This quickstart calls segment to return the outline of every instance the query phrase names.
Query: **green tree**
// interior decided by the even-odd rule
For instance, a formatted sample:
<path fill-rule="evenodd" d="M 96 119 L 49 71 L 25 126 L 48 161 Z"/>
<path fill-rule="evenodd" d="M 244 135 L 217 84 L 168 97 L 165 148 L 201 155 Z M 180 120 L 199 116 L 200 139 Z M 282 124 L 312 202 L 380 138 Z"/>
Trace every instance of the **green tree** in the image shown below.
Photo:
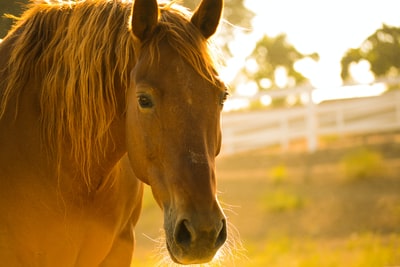
<path fill-rule="evenodd" d="M 8 1 L 2 0 L 0 2 L 0 38 L 4 38 L 8 31 L 11 27 L 13 20 L 9 18 L 6 17 L 5 14 L 11 14 L 9 15 L 19 16 L 22 12 L 24 7 L 28 2 L 29 4 L 29 0 Z"/>
<path fill-rule="evenodd" d="M 359 48 L 349 49 L 343 57 L 341 61 L 341 76 L 344 81 L 350 78 L 349 67 L 352 62 L 358 63 L 361 60 L 367 60 L 370 64 L 371 70 L 376 77 L 387 75 L 390 72 L 396 72 L 398 75 L 400 71 L 400 28 L 388 26 L 383 23 L 382 27 L 364 41 Z"/>
<path fill-rule="evenodd" d="M 257 83 L 260 88 L 266 88 L 262 81 L 268 80 L 271 85 L 267 87 L 279 87 L 276 78 L 276 71 L 283 68 L 286 72 L 288 79 L 292 81 L 291 85 L 296 85 L 306 80 L 306 78 L 300 73 L 295 70 L 294 66 L 295 62 L 309 56 L 315 60 L 319 59 L 318 54 L 304 55 L 297 50 L 293 45 L 288 42 L 285 34 L 281 34 L 275 37 L 269 37 L 265 35 L 258 41 L 253 51 L 248 60 L 256 63 L 256 70 L 250 70 L 244 67 L 243 71 L 244 75 Z"/>

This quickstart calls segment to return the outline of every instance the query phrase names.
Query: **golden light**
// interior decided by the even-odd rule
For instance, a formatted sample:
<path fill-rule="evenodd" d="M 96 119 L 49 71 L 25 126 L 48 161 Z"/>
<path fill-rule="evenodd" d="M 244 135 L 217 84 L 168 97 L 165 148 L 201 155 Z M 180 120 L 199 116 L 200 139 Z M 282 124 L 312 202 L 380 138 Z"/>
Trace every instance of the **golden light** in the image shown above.
<path fill-rule="evenodd" d="M 289 42 L 303 54 L 309 54 L 317 51 L 321 59 L 317 62 L 309 58 L 304 59 L 296 63 L 295 69 L 303 74 L 315 88 L 339 88 L 343 83 L 340 76 L 341 69 L 340 60 L 348 49 L 360 46 L 367 37 L 381 27 L 383 23 L 390 25 L 400 25 L 400 18 L 397 11 L 400 6 L 400 2 L 390 0 L 390 4 L 378 5 L 374 0 L 359 1 L 342 1 L 328 2 L 316 0 L 299 1 L 295 0 L 275 1 L 245 0 L 245 6 L 254 12 L 255 16 L 252 22 L 252 28 L 247 30 L 236 30 L 237 38 L 228 44 L 235 58 L 228 61 L 227 67 L 224 71 L 228 83 L 234 79 L 237 72 L 244 67 L 250 72 L 255 72 L 258 68 L 253 60 L 246 59 L 252 52 L 257 42 L 264 34 L 273 37 L 281 33 L 286 33 Z M 350 72 L 356 82 L 365 83 L 370 83 L 374 78 L 365 62 L 351 66 Z M 278 69 L 276 75 L 276 84 L 283 87 L 291 83 L 284 74 L 282 70 Z M 252 94 L 254 88 L 252 84 L 239 85 L 238 94 L 244 93 L 246 95 Z M 260 85 L 264 89 L 270 88 L 272 82 L 267 80 Z M 356 9 L 363 12 L 354 12 Z M 247 90 L 243 88 L 249 86 Z"/>

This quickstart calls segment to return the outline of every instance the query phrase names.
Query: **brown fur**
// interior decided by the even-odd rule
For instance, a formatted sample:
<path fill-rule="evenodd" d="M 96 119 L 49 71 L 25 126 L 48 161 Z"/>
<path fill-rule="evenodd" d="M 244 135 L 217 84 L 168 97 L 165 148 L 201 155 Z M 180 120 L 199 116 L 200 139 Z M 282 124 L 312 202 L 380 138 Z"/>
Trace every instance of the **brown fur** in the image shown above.
<path fill-rule="evenodd" d="M 157 5 L 156 0 L 137 0 L 133 3 L 116 0 L 87 0 L 32 4 L 0 45 L 0 263 L 6 266 L 86 266 L 129 266 L 134 246 L 134 228 L 140 215 L 144 181 L 150 185 L 155 198 L 164 212 L 164 226 L 168 251 L 175 262 L 187 264 L 210 262 L 227 237 L 226 220 L 216 196 L 215 158 L 221 146 L 220 114 L 226 93 L 224 85 L 218 79 L 208 47 L 208 38 L 216 29 L 222 8 L 222 0 L 202 0 L 203 4 L 192 17 L 173 4 Z"/>
<path fill-rule="evenodd" d="M 10 57 L 6 63 L 8 76 L 4 84 L 5 89 L 0 99 L 0 118 L 5 111 L 9 99 L 14 95 L 19 95 L 31 77 L 44 77 L 39 86 L 40 90 L 41 123 L 43 132 L 42 140 L 45 146 L 60 162 L 63 152 L 60 140 L 67 138 L 71 139 L 72 155 L 81 165 L 80 169 L 87 185 L 91 186 L 89 174 L 84 171 L 89 170 L 92 163 L 87 155 L 103 155 L 105 143 L 111 142 L 108 130 L 118 111 L 115 88 L 127 89 L 130 82 L 129 76 L 136 59 L 132 35 L 129 29 L 129 15 L 131 11 L 131 3 L 115 1 L 105 1 L 88 0 L 76 2 L 34 4 L 20 19 L 8 36 L 18 35 Z M 176 51 L 204 78 L 214 83 L 216 79 L 213 61 L 205 41 L 194 26 L 188 22 L 189 13 L 171 4 L 161 6 L 161 17 L 154 35 L 143 45 L 150 51 L 149 66 L 158 58 L 160 43 L 165 37 L 172 47 L 180 47 Z"/>

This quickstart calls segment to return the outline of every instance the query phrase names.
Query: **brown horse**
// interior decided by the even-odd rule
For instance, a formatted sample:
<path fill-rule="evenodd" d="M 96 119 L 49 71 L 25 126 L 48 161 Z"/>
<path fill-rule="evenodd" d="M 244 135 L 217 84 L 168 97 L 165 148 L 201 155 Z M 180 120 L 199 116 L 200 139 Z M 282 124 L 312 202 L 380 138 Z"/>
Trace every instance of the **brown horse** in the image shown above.
<path fill-rule="evenodd" d="M 22 16 L 0 45 L 0 266 L 130 266 L 134 244 L 134 228 L 140 214 L 143 189 L 143 183 L 150 185 L 155 199 L 163 211 L 166 245 L 172 259 L 181 264 L 209 262 L 226 240 L 227 233 L 226 220 L 216 196 L 215 158 L 219 152 L 221 143 L 220 113 L 227 94 L 225 86 L 219 79 L 208 48 L 208 39 L 216 30 L 221 16 L 222 0 L 203 0 L 192 16 L 174 4 L 157 5 L 156 0 L 136 0 L 133 4 L 126 1 L 88 0 L 33 4 Z"/>

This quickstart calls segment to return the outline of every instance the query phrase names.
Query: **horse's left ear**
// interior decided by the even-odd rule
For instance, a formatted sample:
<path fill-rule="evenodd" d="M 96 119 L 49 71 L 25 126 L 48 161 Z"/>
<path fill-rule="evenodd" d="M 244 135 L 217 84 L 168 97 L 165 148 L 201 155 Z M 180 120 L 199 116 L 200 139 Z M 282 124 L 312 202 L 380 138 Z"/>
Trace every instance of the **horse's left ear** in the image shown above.
<path fill-rule="evenodd" d="M 131 18 L 131 28 L 134 35 L 136 37 L 141 41 L 143 41 L 151 35 L 158 22 L 159 11 L 158 8 L 157 0 L 135 0 L 133 4 Z"/>
<path fill-rule="evenodd" d="M 219 23 L 223 7 L 223 0 L 203 0 L 195 11 L 190 21 L 199 29 L 203 36 L 207 39 L 214 34 L 216 30 Z"/>

